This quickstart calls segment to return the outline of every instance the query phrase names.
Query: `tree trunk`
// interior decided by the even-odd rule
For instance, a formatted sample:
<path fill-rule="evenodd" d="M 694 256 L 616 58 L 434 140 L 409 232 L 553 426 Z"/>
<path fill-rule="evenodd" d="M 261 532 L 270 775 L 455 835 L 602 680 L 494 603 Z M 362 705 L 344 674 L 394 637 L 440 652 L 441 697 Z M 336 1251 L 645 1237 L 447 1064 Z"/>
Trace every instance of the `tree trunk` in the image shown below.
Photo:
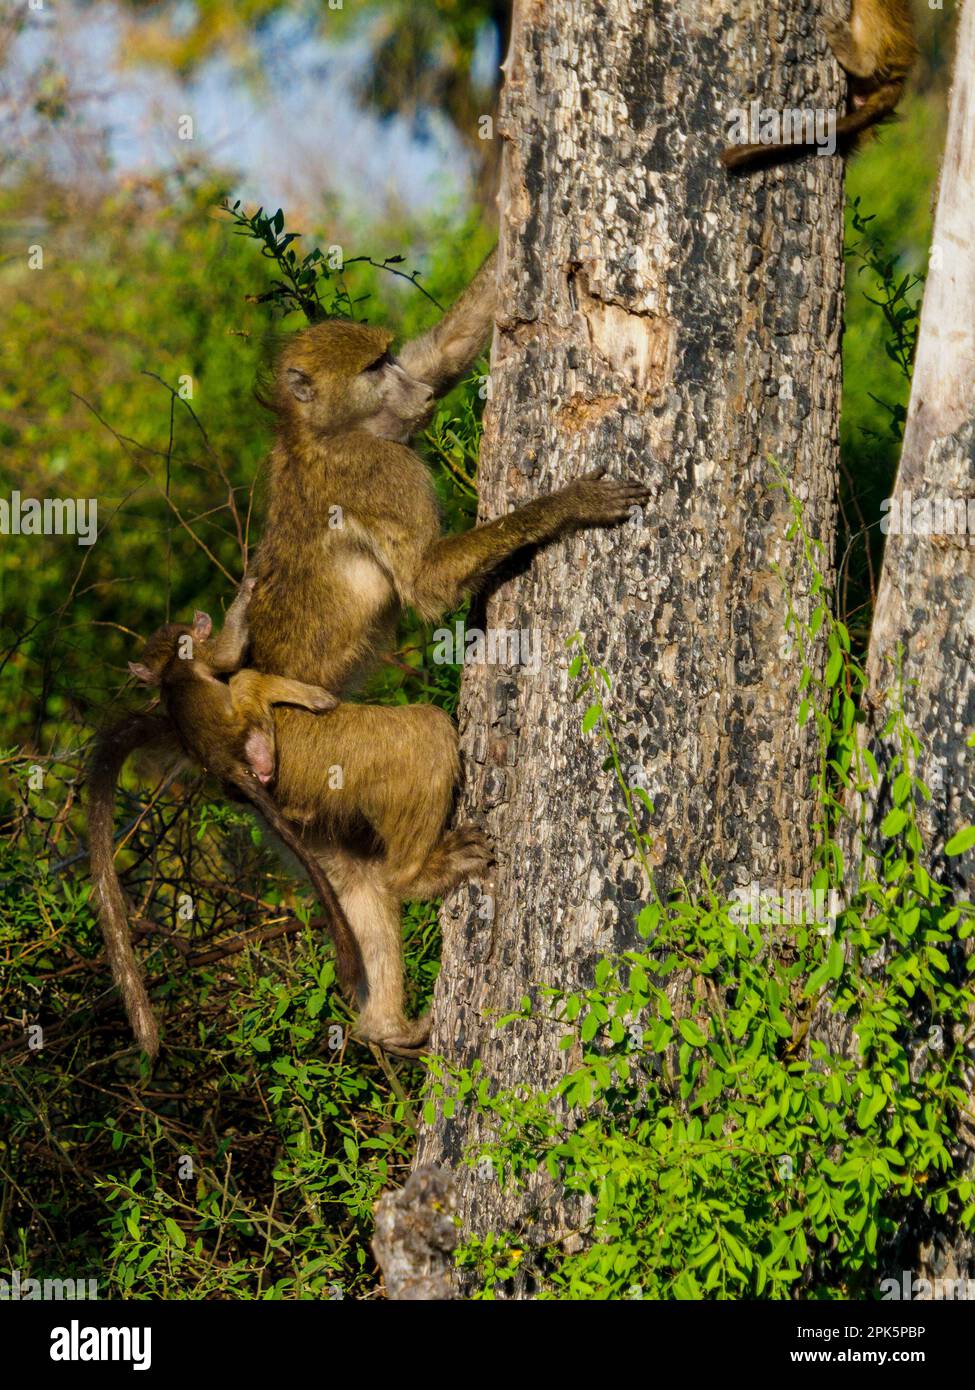
<path fill-rule="evenodd" d="M 537 1020 L 495 1033 L 487 1015 L 512 1010 L 535 983 L 590 984 L 597 959 L 640 941 L 634 923 L 646 890 L 627 831 L 622 794 L 601 767 L 604 749 L 581 733 L 564 644 L 578 629 L 614 681 L 609 707 L 629 782 L 644 786 L 654 801 L 652 863 L 661 892 L 706 864 L 723 886 L 807 887 L 813 838 L 810 781 L 817 757 L 812 729 L 797 729 L 799 664 L 784 642 L 786 600 L 773 564 L 791 580 L 798 613 L 808 615 L 808 576 L 800 572 L 766 455 L 777 458 L 805 501 L 808 523 L 831 554 L 839 413 L 843 178 L 841 161 L 812 157 L 746 179 L 730 179 L 717 161 L 732 110 L 759 96 L 764 107 L 836 107 L 840 77 L 800 0 L 690 0 L 678 8 L 668 0 L 516 2 L 501 112 L 500 307 L 480 468 L 481 517 L 490 518 L 598 466 L 647 483 L 654 499 L 641 516 L 613 531 L 588 531 L 544 551 L 499 585 L 470 622 L 487 629 L 529 630 L 541 636 L 540 668 L 480 666 L 467 670 L 460 704 L 467 815 L 487 822 L 499 859 L 493 883 L 462 889 L 445 903 L 443 961 L 435 999 L 432 1050 L 467 1065 L 476 1055 L 502 1085 L 549 1086 L 573 1058 L 559 1050 L 560 1029 Z M 462 1152 L 479 1139 L 475 1120 L 465 1110 L 424 1129 L 417 1163 L 453 1167 L 466 1230 L 519 1230 L 526 1244 L 565 1227 L 566 1209 L 557 1189 L 509 1195 L 461 1165 Z"/>
<path fill-rule="evenodd" d="M 951 859 L 944 856 L 945 843 L 961 826 L 975 822 L 972 771 L 973 750 L 965 746 L 975 727 L 975 544 L 968 534 L 924 534 L 926 515 L 942 530 L 945 518 L 929 505 L 943 499 L 966 504 L 968 529 L 975 531 L 975 117 L 975 3 L 967 3 L 960 20 L 944 160 L 902 454 L 888 518 L 893 520 L 888 533 L 867 665 L 870 688 L 876 695 L 891 686 L 898 646 L 902 647 L 903 702 L 907 721 L 923 745 L 918 772 L 932 791 L 932 801 L 920 805 L 918 818 L 935 877 L 968 898 L 975 868 L 975 850 Z M 923 1245 L 918 1269 L 953 1279 L 975 1271 L 975 1242 L 946 1228 L 943 1232 L 921 1231 L 908 1238 Z M 889 806 L 884 782 L 866 811 L 866 825 L 873 827 Z M 881 770 L 885 763 L 884 744 L 874 741 L 874 752 Z M 975 1128 L 960 1151 L 971 1159 Z M 949 528 L 962 518 L 949 516 Z"/>
<path fill-rule="evenodd" d="M 941 180 L 902 454 L 888 518 L 898 519 L 888 533 L 868 656 L 869 687 L 876 692 L 891 685 L 891 660 L 902 643 L 905 704 L 909 722 L 925 746 L 926 762 L 921 769 L 935 793 L 922 815 L 929 846 L 936 857 L 959 825 L 975 818 L 972 801 L 971 754 L 964 743 L 975 727 L 975 550 L 968 534 L 925 534 L 920 530 L 929 504 L 937 499 L 975 500 L 975 126 L 975 4 L 968 4 L 962 14 Z M 960 888 L 970 884 L 975 854 L 941 863 Z M 896 532 L 909 510 L 917 511 L 909 534 Z M 941 525 L 937 510 L 933 510 L 934 525 Z"/>

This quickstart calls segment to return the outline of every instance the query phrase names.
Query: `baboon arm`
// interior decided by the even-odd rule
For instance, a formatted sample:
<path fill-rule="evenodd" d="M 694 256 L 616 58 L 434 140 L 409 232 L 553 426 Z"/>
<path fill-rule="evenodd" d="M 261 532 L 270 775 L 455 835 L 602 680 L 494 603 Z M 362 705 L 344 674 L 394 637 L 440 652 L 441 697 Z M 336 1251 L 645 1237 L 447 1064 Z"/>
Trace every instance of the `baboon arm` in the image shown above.
<path fill-rule="evenodd" d="M 492 252 L 461 296 L 433 328 L 404 345 L 396 355 L 400 365 L 417 380 L 428 383 L 438 396 L 444 394 L 470 369 L 483 347 L 493 326 L 497 295 L 496 282 L 496 253 Z"/>
<path fill-rule="evenodd" d="M 333 708 L 339 701 L 322 687 L 290 678 L 265 674 L 248 668 L 231 677 L 229 687 L 235 706 L 256 700 L 263 705 L 291 704 L 317 712 Z"/>
<path fill-rule="evenodd" d="M 602 465 L 549 496 L 533 500 L 503 517 L 463 533 L 439 538 L 423 554 L 405 598 L 427 619 L 433 619 L 450 610 L 484 578 L 522 547 L 543 544 L 579 527 L 617 525 L 646 503 L 650 492 L 644 484 L 635 481 L 606 479 L 606 465 Z"/>
<path fill-rule="evenodd" d="M 223 674 L 238 670 L 242 666 L 249 641 L 249 628 L 247 620 L 247 611 L 252 592 L 246 585 L 242 585 L 227 611 L 221 632 L 207 644 L 206 661 L 214 673 Z"/>
<path fill-rule="evenodd" d="M 417 576 L 408 595 L 409 601 L 425 619 L 432 620 L 451 610 L 485 578 L 513 554 L 524 546 L 541 544 L 554 539 L 578 521 L 564 495 L 557 493 L 551 496 L 534 500 L 501 518 L 478 526 L 464 533 L 442 537 L 429 547 L 422 558 Z"/>

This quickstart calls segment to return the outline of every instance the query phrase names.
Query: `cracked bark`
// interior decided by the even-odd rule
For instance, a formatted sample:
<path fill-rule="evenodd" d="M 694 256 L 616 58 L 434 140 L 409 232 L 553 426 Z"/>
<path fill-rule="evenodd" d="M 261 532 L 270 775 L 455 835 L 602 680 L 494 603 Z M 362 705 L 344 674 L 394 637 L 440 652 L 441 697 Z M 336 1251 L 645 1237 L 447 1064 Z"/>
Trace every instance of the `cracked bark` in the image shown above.
<path fill-rule="evenodd" d="M 785 570 L 802 614 L 810 608 L 766 457 L 774 454 L 804 497 L 811 529 L 832 549 L 840 379 L 843 173 L 839 160 L 811 158 L 735 182 L 717 164 L 729 110 L 759 97 L 765 106 L 834 107 L 843 93 L 840 77 L 808 7 L 797 0 L 691 0 L 677 8 L 666 0 L 523 0 L 515 9 L 499 128 L 502 138 L 500 305 L 480 472 L 480 516 L 489 519 L 604 462 L 612 475 L 640 478 L 653 492 L 641 519 L 559 543 L 504 577 L 470 621 L 483 628 L 535 629 L 543 640 L 541 670 L 484 666 L 466 671 L 460 714 L 466 781 L 462 814 L 485 821 L 499 852 L 494 879 L 456 892 L 445 904 L 443 961 L 435 998 L 432 1049 L 462 1063 L 479 1056 L 500 1084 L 549 1085 L 574 1059 L 557 1048 L 561 1029 L 538 1020 L 495 1034 L 487 1015 L 511 1009 L 536 982 L 586 983 L 601 955 L 633 945 L 644 889 L 626 830 L 622 796 L 600 767 L 605 749 L 579 731 L 580 708 L 571 702 L 565 643 L 577 629 L 614 679 L 609 709 L 630 781 L 641 781 L 656 803 L 654 866 L 662 890 L 706 863 L 723 885 L 805 886 L 812 843 L 809 780 L 816 756 L 810 729 L 796 728 L 798 665 L 783 644 L 785 601 L 773 564 Z M 562 1192 L 541 1181 L 525 1194 L 506 1194 L 462 1165 L 462 1151 L 478 1143 L 477 1123 L 466 1110 L 423 1129 L 417 1162 L 452 1168 L 465 1230 L 518 1230 L 526 1245 L 560 1236 L 573 1220 Z M 531 1257 L 513 1294 L 531 1295 Z"/>

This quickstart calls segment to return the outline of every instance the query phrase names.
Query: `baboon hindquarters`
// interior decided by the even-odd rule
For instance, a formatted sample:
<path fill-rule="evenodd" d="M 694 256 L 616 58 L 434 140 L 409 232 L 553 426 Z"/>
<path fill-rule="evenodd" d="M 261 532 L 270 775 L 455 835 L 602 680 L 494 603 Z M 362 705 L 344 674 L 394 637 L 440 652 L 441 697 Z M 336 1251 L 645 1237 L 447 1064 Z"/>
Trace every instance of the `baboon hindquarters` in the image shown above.
<path fill-rule="evenodd" d="M 309 848 L 320 860 L 334 886 L 362 952 L 367 984 L 360 999 L 360 1034 L 398 1049 L 418 1048 L 427 1038 L 428 1020 L 406 1021 L 403 998 L 400 905 L 405 898 L 438 895 L 487 859 L 477 830 L 445 832 L 458 776 L 457 735 L 449 718 L 431 706 L 378 707 L 343 703 L 330 713 L 313 718 L 293 709 L 275 711 L 278 757 L 275 795 L 287 818 L 302 825 Z"/>
<path fill-rule="evenodd" d="M 390 880 L 406 889 L 419 874 L 441 837 L 451 811 L 459 768 L 456 731 L 446 714 L 430 706 L 380 707 L 342 702 L 334 711 L 315 718 L 292 708 L 275 710 L 278 761 L 275 796 L 287 817 L 354 853 L 383 862 Z"/>

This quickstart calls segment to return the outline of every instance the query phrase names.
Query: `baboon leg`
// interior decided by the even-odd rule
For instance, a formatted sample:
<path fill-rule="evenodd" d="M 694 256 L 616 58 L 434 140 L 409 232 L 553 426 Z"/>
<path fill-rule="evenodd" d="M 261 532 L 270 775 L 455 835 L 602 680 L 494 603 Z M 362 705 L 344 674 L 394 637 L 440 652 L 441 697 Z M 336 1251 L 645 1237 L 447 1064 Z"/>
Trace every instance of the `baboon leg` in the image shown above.
<path fill-rule="evenodd" d="M 875 51 L 862 45 L 855 36 L 850 23 L 844 20 L 823 20 L 822 26 L 837 62 L 847 73 L 856 78 L 867 79 L 873 77 L 877 67 L 877 60 Z"/>
<path fill-rule="evenodd" d="M 337 702 L 335 697 L 320 687 L 289 678 L 266 674 L 247 668 L 236 673 L 228 683 L 236 708 L 252 702 L 267 706 L 280 703 L 295 705 L 316 712 L 334 709 Z"/>
<path fill-rule="evenodd" d="M 400 900 L 390 887 L 386 867 L 381 859 L 360 859 L 333 847 L 314 850 L 332 882 L 361 951 L 365 969 L 366 985 L 358 1000 L 360 1011 L 355 1031 L 363 1038 L 394 1049 L 407 1051 L 419 1047 L 429 1036 L 429 1018 L 408 1021 L 405 1015 Z"/>

